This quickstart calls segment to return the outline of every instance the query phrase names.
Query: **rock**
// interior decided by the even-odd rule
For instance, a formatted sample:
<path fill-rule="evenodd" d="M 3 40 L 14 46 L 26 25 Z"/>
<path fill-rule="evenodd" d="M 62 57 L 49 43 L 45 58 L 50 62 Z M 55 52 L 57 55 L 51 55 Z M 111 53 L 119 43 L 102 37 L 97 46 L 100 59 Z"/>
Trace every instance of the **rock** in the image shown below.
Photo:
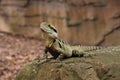
<path fill-rule="evenodd" d="M 84 58 L 72 58 L 66 59 L 61 62 L 59 62 L 55 60 L 49 60 L 46 62 L 45 63 L 45 59 L 38 59 L 34 60 L 26 65 L 17 75 L 15 80 L 49 80 L 47 79 L 52 80 L 119 80 L 120 78 L 120 58 L 120 52 L 109 52 L 108 54 L 101 54 L 92 57 Z M 112 54 L 109 54 L 110 53 L 114 53 Z"/>

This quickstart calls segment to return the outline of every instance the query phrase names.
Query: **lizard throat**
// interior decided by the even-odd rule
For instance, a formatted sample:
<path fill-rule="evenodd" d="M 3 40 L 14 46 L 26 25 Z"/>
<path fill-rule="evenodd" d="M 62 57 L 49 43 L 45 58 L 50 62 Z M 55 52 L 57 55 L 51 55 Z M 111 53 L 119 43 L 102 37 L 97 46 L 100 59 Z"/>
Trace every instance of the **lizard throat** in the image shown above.
<path fill-rule="evenodd" d="M 50 38 L 46 36 L 45 38 L 45 42 L 46 46 L 51 47 L 55 41 L 55 39 L 51 38 Z"/>

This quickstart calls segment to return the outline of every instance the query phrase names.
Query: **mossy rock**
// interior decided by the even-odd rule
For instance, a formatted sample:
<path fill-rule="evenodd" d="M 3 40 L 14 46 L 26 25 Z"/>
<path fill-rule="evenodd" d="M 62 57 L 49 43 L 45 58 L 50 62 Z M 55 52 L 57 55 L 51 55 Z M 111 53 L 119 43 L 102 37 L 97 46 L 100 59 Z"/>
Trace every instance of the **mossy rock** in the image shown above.
<path fill-rule="evenodd" d="M 45 61 L 44 59 L 38 59 L 34 60 L 26 65 L 18 74 L 15 79 L 16 80 L 120 80 L 120 52 L 115 52 L 118 54 L 103 54 L 96 56 L 84 58 L 72 58 L 66 59 L 61 62 L 54 60 L 51 59 L 46 62 Z"/>

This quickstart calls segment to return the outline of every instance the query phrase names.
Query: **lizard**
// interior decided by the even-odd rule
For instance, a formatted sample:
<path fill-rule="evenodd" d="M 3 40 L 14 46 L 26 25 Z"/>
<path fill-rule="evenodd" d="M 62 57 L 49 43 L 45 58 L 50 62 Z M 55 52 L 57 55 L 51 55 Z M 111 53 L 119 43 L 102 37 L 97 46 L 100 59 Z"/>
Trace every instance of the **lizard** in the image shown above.
<path fill-rule="evenodd" d="M 48 56 L 47 53 L 49 52 L 53 57 L 53 58 L 58 60 L 62 60 L 66 58 L 75 57 L 82 57 L 87 55 L 88 56 L 92 54 L 92 52 L 102 50 L 100 49 L 104 49 L 107 47 L 97 46 L 80 46 L 82 45 L 77 46 L 73 46 L 69 44 L 65 41 L 59 38 L 58 36 L 58 32 L 54 25 L 51 24 L 46 22 L 42 22 L 40 25 L 41 32 L 42 32 L 45 39 L 45 46 L 44 55 L 47 59 Z M 112 48 L 108 48 L 108 50 L 110 49 Z"/>

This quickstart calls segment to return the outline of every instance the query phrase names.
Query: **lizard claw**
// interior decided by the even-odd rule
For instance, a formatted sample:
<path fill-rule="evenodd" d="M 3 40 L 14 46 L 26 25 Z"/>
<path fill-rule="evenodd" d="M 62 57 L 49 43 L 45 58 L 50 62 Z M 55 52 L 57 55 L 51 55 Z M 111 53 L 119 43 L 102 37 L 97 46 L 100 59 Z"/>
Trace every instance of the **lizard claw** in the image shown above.
<path fill-rule="evenodd" d="M 60 54 L 56 59 L 56 60 L 50 62 L 57 62 L 55 63 L 59 62 L 62 62 L 64 56 L 62 55 L 64 54 Z"/>

